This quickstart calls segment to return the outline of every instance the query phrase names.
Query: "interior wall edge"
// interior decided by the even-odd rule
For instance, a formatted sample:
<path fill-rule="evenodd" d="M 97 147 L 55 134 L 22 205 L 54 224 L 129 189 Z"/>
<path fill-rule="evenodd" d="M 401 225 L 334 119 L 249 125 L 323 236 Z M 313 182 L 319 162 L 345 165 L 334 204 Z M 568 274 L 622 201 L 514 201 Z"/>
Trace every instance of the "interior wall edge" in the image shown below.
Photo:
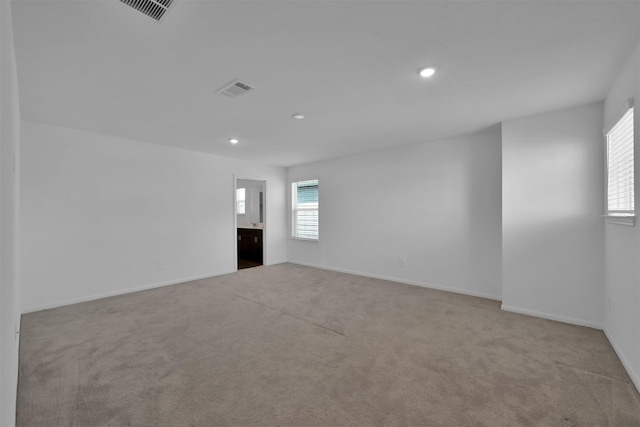
<path fill-rule="evenodd" d="M 564 323 L 588 327 L 595 329 L 602 330 L 603 326 L 601 323 L 588 320 L 565 316 L 534 310 L 503 304 L 500 308 L 504 311 L 520 314 L 531 316 Z"/>
<path fill-rule="evenodd" d="M 122 295 L 174 285 L 182 284 L 198 280 L 234 273 L 237 271 L 235 270 L 227 270 L 195 276 L 181 278 L 168 281 L 144 285 L 131 288 L 81 297 L 53 302 L 46 304 L 23 307 L 22 314 L 26 314 L 44 310 L 56 308 L 75 304 L 85 302 Z"/>
<path fill-rule="evenodd" d="M 497 301 L 501 301 L 501 296 L 479 292 L 470 291 L 468 290 L 418 281 L 409 280 L 401 278 L 394 277 L 375 274 L 354 270 L 318 264 L 293 260 L 289 260 L 288 263 L 304 266 L 354 275 L 406 284 L 431 289 L 449 292 L 464 295 L 488 299 Z"/>
<path fill-rule="evenodd" d="M 628 374 L 639 393 L 640 393 L 640 375 L 633 368 L 633 366 L 630 362 L 626 357 L 622 349 L 613 338 L 613 336 L 606 326 L 602 329 L 605 335 L 615 352 Z"/>
<path fill-rule="evenodd" d="M 12 4 L 8 1 L 0 1 L 0 91 L 2 95 L 0 101 L 0 269 L 0 425 L 4 427 L 15 425 L 16 415 L 16 404 L 19 370 L 19 344 L 21 289 L 21 277 L 19 273 L 20 250 L 20 237 L 17 231 L 20 224 L 20 177 L 21 167 L 20 94 L 17 73 L 14 43 L 14 28 L 12 18 Z"/>

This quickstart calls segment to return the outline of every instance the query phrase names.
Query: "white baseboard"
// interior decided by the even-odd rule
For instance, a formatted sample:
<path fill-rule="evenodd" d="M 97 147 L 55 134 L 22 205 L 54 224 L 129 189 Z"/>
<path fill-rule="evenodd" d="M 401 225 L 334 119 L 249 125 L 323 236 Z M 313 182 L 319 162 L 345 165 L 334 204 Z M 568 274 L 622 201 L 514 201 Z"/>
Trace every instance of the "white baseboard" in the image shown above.
<path fill-rule="evenodd" d="M 468 290 L 437 285 L 425 282 L 416 281 L 399 278 L 386 276 L 348 269 L 334 267 L 316 264 L 297 261 L 289 261 L 289 263 L 294 264 L 311 267 L 327 270 L 367 277 L 417 286 L 471 296 L 484 298 L 494 300 L 501 301 L 501 296 Z"/>
<path fill-rule="evenodd" d="M 223 271 L 196 276 L 186 277 L 158 283 L 151 284 L 120 290 L 103 293 L 77 298 L 55 302 L 23 308 L 23 314 L 70 305 L 83 302 L 91 301 L 104 298 L 152 289 L 172 285 L 228 274 L 238 271 L 235 269 L 233 270 Z"/>
<path fill-rule="evenodd" d="M 543 312 L 502 304 L 501 309 L 505 311 L 521 314 L 552 320 L 575 325 L 588 327 L 600 330 L 604 329 L 603 328 L 602 324 L 582 319 L 575 318 Z"/>
<path fill-rule="evenodd" d="M 624 367 L 632 381 L 639 393 L 640 393 L 640 377 L 637 372 L 634 371 L 633 367 L 629 361 L 620 347 L 613 338 L 610 332 L 609 333 L 606 327 L 603 330 L 606 336 L 613 348 Z"/>

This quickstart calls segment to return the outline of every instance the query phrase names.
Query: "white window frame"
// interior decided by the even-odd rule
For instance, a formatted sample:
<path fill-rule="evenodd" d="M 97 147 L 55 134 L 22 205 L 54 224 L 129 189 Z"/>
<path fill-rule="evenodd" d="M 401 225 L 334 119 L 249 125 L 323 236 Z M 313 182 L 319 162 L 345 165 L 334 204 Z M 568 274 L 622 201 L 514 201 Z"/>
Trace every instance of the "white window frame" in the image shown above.
<path fill-rule="evenodd" d="M 291 238 L 308 241 L 319 241 L 319 203 L 320 199 L 319 190 L 319 179 L 308 179 L 304 180 L 295 181 L 291 183 Z M 318 202 L 315 204 L 307 204 L 304 206 L 299 205 L 297 200 L 298 188 L 299 183 L 308 182 L 310 181 L 315 181 L 318 188 Z M 301 236 L 297 224 L 298 212 L 313 212 L 316 211 L 317 221 L 317 233 L 313 236 Z"/>
<path fill-rule="evenodd" d="M 246 188 L 237 188 L 236 191 L 236 214 L 239 215 L 245 215 L 246 213 Z M 242 190 L 243 197 L 241 199 L 240 194 L 240 190 Z"/>
<path fill-rule="evenodd" d="M 630 99 L 629 107 L 609 129 L 605 134 L 605 157 L 606 161 L 605 178 L 605 218 L 607 222 L 615 224 L 634 226 L 636 213 L 635 204 L 635 175 L 636 171 L 634 153 L 635 149 L 634 110 L 633 103 Z M 623 126 L 629 126 L 630 123 L 631 129 L 631 137 L 630 144 L 620 148 L 629 151 L 625 156 L 627 162 L 631 161 L 631 169 L 632 177 L 630 182 L 631 188 L 631 206 L 627 206 L 628 209 L 611 209 L 610 202 L 610 195 L 612 190 L 619 191 L 619 187 L 610 188 L 610 170 L 611 148 L 612 139 L 619 135 L 620 128 Z M 626 142 L 629 142 L 627 138 Z"/>

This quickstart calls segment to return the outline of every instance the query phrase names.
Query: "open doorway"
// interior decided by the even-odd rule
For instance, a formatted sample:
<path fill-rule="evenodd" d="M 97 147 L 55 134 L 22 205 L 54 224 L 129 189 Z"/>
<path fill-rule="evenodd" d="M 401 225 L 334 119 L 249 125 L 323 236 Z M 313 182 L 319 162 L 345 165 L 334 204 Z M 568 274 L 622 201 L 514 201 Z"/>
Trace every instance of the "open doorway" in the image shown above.
<path fill-rule="evenodd" d="M 236 248 L 237 270 L 264 265 L 265 259 L 266 197 L 266 180 L 262 179 L 235 176 L 235 214 Z"/>

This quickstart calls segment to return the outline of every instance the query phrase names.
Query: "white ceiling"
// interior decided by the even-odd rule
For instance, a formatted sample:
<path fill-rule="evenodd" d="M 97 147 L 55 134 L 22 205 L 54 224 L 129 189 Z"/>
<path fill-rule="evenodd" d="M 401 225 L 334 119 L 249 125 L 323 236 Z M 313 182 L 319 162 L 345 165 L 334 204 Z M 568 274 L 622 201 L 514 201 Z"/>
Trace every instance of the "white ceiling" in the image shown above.
<path fill-rule="evenodd" d="M 507 119 L 602 100 L 620 68 L 640 38 L 640 1 L 241 1 L 206 1 L 178 0 L 160 24 L 116 0 L 59 1 L 16 0 L 12 4 L 21 106 L 23 119 L 284 166 L 439 139 L 473 131 Z M 237 98 L 224 97 L 214 92 L 236 78 L 255 86 L 257 90 Z M 415 70 L 427 64 L 437 64 L 440 72 L 431 80 L 420 80 Z M 305 113 L 305 120 L 292 120 L 292 113 Z M 228 143 L 230 136 L 241 139 L 234 147 Z"/>

